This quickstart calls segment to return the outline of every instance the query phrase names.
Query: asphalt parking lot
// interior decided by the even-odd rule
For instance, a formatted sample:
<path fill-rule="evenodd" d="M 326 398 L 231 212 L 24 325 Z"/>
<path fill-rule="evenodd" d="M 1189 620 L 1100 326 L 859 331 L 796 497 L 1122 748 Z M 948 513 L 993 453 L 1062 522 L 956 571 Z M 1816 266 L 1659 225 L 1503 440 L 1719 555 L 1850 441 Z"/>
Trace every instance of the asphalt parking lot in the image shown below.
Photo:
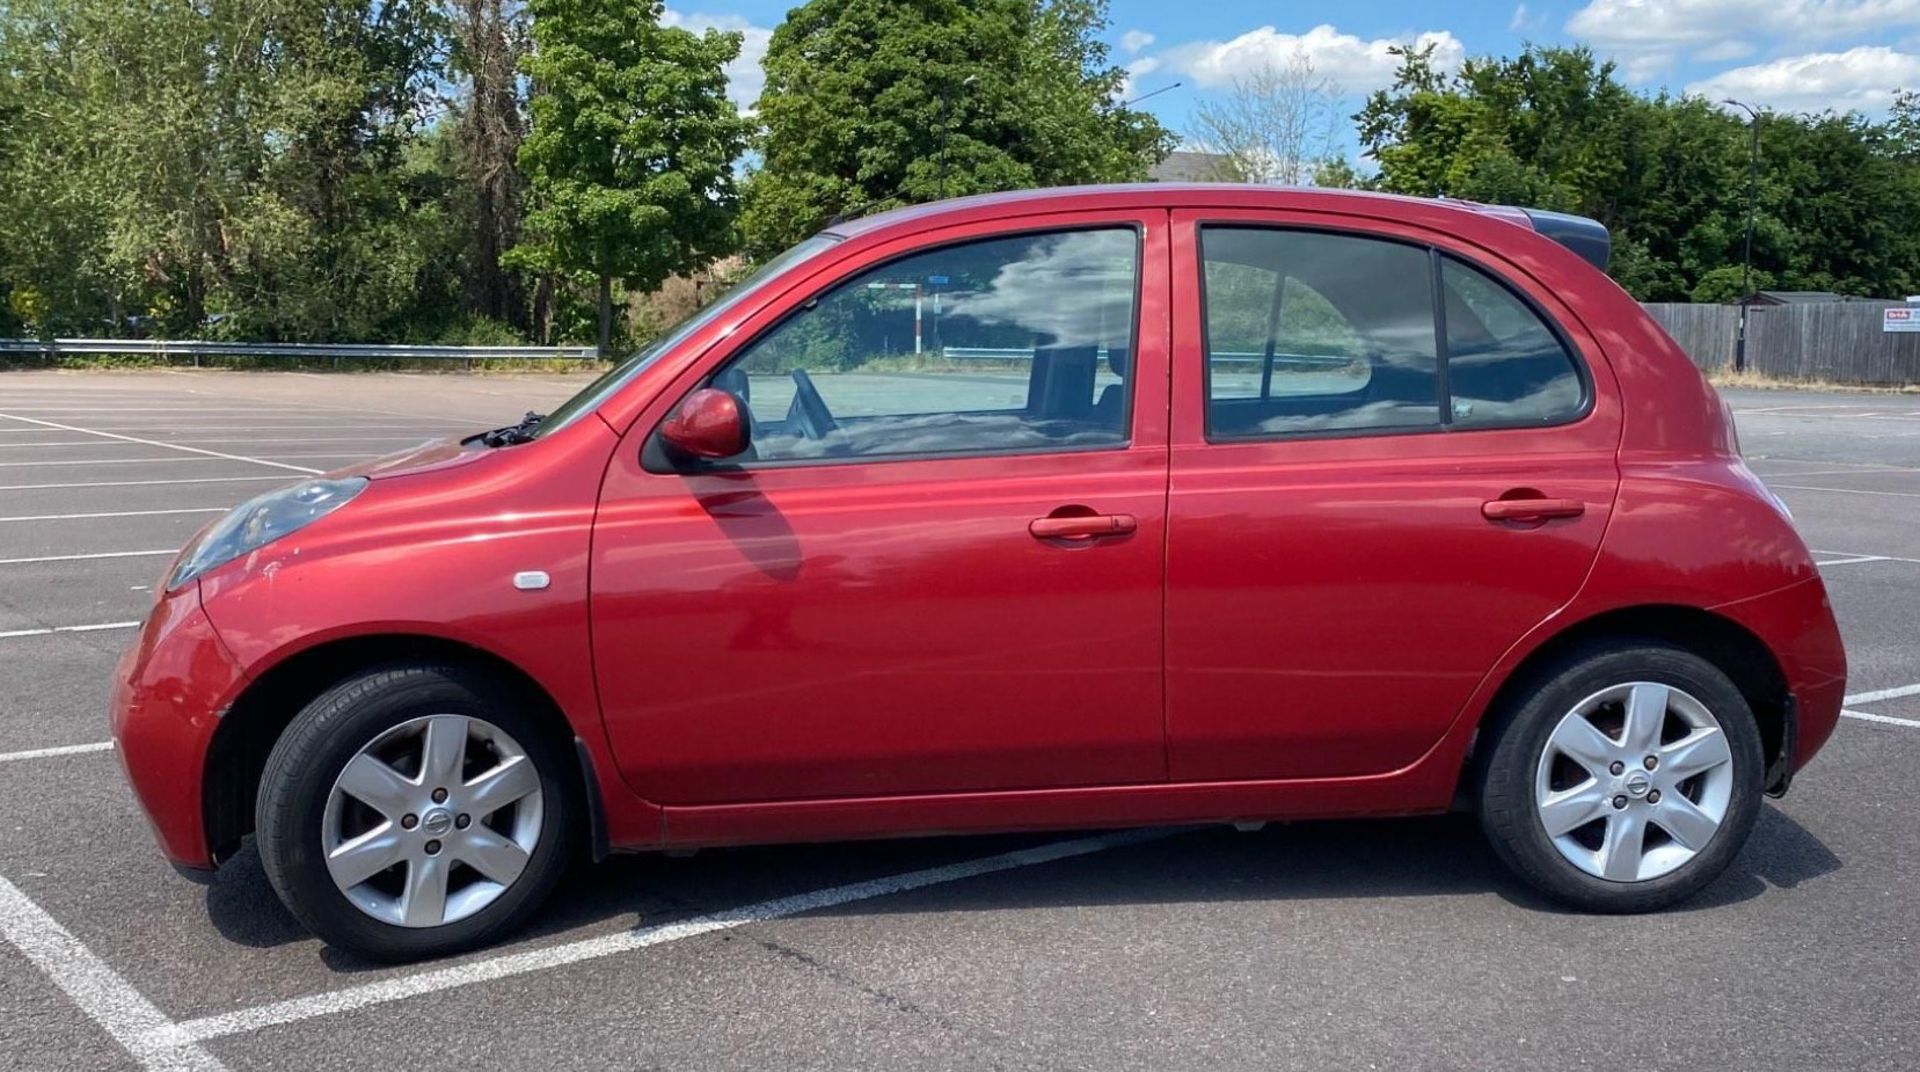
<path fill-rule="evenodd" d="M 325 951 L 278 905 L 249 848 L 205 887 L 181 880 L 163 863 L 103 741 L 108 675 L 170 554 L 202 523 L 275 483 L 438 436 L 505 424 L 572 394 L 581 378 L 177 373 L 0 373 L 0 936 L 0 1067 L 30 1069 L 728 1068 L 1909 1069 L 1920 1067 L 1920 450 L 1920 396 L 1731 391 L 1748 460 L 1790 505 L 1827 578 L 1851 652 L 1850 716 L 1786 799 L 1768 804 L 1748 849 L 1708 895 L 1676 912 L 1639 918 L 1586 917 L 1549 907 L 1499 870 L 1466 817 L 1037 837 L 944 839 L 620 857 L 569 880 L 534 930 L 497 949 L 426 965 L 378 968 Z"/>

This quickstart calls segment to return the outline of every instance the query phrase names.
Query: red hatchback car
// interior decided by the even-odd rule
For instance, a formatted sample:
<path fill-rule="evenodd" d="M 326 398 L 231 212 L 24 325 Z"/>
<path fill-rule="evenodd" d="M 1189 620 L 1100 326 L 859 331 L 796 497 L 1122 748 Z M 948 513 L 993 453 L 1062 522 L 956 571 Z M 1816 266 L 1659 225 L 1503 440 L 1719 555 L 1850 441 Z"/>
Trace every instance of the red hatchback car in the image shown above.
<path fill-rule="evenodd" d="M 1552 897 L 1595 911 L 1653 910 L 1701 890 L 1743 846 L 1765 792 L 1780 793 L 1833 731 L 1844 691 L 1845 659 L 1821 580 L 1785 509 L 1741 462 L 1729 413 L 1676 345 L 1603 272 L 1608 238 L 1592 221 L 1535 212 L 1340 192 L 1203 185 L 1040 190 L 943 202 L 838 225 L 773 260 L 724 298 L 542 419 L 309 480 L 245 503 L 188 545 L 118 673 L 110 720 L 127 772 L 169 858 L 190 869 L 214 868 L 253 833 L 268 877 L 294 914 L 331 944 L 378 958 L 414 958 L 483 943 L 527 917 L 577 854 L 808 839 L 1477 810 L 1498 856 Z"/>

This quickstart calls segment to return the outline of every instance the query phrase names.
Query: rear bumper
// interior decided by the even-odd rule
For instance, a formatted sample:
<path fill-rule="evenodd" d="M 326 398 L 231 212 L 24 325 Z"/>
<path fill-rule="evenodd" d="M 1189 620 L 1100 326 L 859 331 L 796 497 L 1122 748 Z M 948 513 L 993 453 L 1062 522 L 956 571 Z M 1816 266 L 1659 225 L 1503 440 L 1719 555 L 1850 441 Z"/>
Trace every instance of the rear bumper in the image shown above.
<path fill-rule="evenodd" d="M 123 654 L 114 672 L 108 712 L 111 732 L 122 768 L 167 858 L 178 867 L 207 870 L 216 864 L 206 840 L 202 804 L 206 751 L 220 717 L 238 694 L 246 678 L 215 633 L 200 604 L 197 583 L 162 596 L 148 616 L 135 643 Z"/>
<path fill-rule="evenodd" d="M 1784 676 L 1790 698 L 1783 752 L 1791 761 L 1769 771 L 1771 785 L 1782 791 L 1794 773 L 1804 768 L 1830 737 L 1840 716 L 1846 690 L 1847 663 L 1843 644 L 1823 582 L 1816 577 L 1763 595 L 1712 608 L 1748 628 L 1773 652 Z"/>

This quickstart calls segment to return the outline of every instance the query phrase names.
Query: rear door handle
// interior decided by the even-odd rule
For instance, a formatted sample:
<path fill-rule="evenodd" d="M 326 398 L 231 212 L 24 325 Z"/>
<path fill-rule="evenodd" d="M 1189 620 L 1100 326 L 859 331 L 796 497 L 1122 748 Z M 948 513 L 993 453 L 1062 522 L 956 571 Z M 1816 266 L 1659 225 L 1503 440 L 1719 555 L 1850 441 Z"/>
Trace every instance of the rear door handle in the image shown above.
<path fill-rule="evenodd" d="M 1481 509 L 1483 516 L 1489 520 L 1506 521 L 1523 521 L 1578 517 L 1584 513 L 1585 505 L 1581 500 L 1548 498 L 1525 498 L 1521 499 L 1500 499 L 1484 502 Z"/>
<path fill-rule="evenodd" d="M 1038 539 L 1091 539 L 1097 537 L 1128 534 L 1137 530 L 1137 520 L 1132 514 L 1053 516 L 1036 519 L 1029 523 L 1029 534 Z"/>

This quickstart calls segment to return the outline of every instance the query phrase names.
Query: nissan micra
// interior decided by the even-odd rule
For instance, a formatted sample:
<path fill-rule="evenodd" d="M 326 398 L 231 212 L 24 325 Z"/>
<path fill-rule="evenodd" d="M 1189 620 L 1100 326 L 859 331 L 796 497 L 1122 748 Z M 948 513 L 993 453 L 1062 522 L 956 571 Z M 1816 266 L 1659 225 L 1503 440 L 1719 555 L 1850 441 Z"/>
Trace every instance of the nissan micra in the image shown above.
<path fill-rule="evenodd" d="M 931 833 L 1394 815 L 1472 808 L 1501 860 L 1553 899 L 1591 911 L 1634 912 L 1669 906 L 1710 884 L 1744 845 L 1766 793 L 1779 794 L 1829 737 L 1841 709 L 1846 663 L 1821 579 L 1785 508 L 1741 462 L 1730 414 L 1678 347 L 1603 272 L 1609 238 L 1591 221 L 1517 209 L 1329 191 L 1165 185 L 1044 190 L 947 201 L 839 224 L 772 260 L 716 302 L 543 417 L 314 478 L 244 503 L 184 548 L 115 679 L 110 722 L 127 775 L 169 858 L 188 870 L 218 867 L 251 835 L 274 891 L 326 943 L 375 959 L 438 955 L 495 939 L 530 915 L 573 859 L 623 851 Z"/>

